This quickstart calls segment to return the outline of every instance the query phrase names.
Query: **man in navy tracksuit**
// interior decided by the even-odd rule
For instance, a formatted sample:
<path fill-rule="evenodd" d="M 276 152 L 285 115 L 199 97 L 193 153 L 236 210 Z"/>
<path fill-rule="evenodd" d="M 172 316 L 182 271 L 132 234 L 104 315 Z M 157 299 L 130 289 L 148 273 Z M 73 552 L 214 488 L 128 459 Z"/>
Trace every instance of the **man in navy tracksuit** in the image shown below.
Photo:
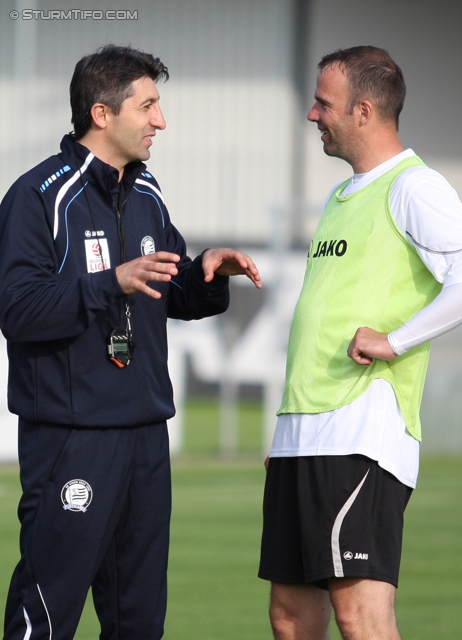
<path fill-rule="evenodd" d="M 184 240 L 171 223 L 158 184 L 141 161 L 149 159 L 152 137 L 165 126 L 155 81 L 168 78 L 168 71 L 159 59 L 132 49 L 110 45 L 78 62 L 71 84 L 71 108 L 75 134 L 63 137 L 61 153 L 48 159 L 21 177 L 11 188 L 0 207 L 0 326 L 7 340 L 10 367 L 8 391 L 9 409 L 19 415 L 19 457 L 23 495 L 19 506 L 21 559 L 12 578 L 5 616 L 5 640 L 73 639 L 90 585 L 104 640 L 155 640 L 162 637 L 166 603 L 166 575 L 171 497 L 166 420 L 175 413 L 167 365 L 166 318 L 197 319 L 226 311 L 229 299 L 228 275 L 245 274 L 260 288 L 259 274 L 250 257 L 230 249 L 209 249 L 193 261 L 187 257 Z"/>

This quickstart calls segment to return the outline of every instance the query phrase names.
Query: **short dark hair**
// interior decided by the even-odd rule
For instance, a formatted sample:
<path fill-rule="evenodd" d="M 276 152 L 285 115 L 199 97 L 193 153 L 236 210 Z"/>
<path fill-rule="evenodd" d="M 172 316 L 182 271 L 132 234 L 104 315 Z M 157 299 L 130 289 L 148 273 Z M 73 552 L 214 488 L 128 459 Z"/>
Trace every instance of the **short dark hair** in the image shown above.
<path fill-rule="evenodd" d="M 118 114 L 124 100 L 132 95 L 132 83 L 142 77 L 148 76 L 155 81 L 162 79 L 168 80 L 169 76 L 168 69 L 160 60 L 147 53 L 128 47 L 110 44 L 100 48 L 94 53 L 83 57 L 76 65 L 70 85 L 70 99 L 73 125 L 76 139 L 82 138 L 90 129 L 92 120 L 90 112 L 93 105 L 99 103 L 107 105 L 114 114 Z"/>
<path fill-rule="evenodd" d="M 398 65 L 394 62 L 386 50 L 371 46 L 357 46 L 346 49 L 340 49 L 323 57 L 318 66 L 321 71 L 327 67 L 331 67 L 337 64 L 346 73 L 348 80 L 350 95 L 349 111 L 352 112 L 354 106 L 361 100 L 365 98 L 371 99 L 374 103 L 380 116 L 386 121 L 394 121 L 398 129 L 399 117 L 402 110 L 406 93 L 406 87 L 402 71 Z"/>

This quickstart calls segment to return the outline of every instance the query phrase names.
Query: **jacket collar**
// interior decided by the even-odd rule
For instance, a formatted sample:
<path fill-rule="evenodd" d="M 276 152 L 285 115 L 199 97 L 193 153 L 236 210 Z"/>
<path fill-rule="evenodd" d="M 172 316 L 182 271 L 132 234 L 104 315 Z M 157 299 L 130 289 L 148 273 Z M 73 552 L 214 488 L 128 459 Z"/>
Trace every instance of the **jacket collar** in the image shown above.
<path fill-rule="evenodd" d="M 75 171 L 81 170 L 84 181 L 88 181 L 101 192 L 106 198 L 108 194 L 113 202 L 117 201 L 120 185 L 118 179 L 119 175 L 118 170 L 110 165 L 105 163 L 95 156 L 84 146 L 77 142 L 72 134 L 66 134 L 61 141 L 61 155 L 68 165 Z M 122 179 L 124 194 L 127 196 L 140 174 L 146 169 L 146 165 L 140 161 L 136 161 L 126 165 Z"/>

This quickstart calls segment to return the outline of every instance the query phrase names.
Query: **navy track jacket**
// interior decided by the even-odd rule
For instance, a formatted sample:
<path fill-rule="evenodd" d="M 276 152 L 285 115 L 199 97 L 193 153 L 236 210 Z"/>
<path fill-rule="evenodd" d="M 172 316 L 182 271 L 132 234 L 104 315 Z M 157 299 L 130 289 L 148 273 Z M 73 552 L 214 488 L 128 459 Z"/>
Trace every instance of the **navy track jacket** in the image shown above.
<path fill-rule="evenodd" d="M 7 340 L 9 360 L 8 402 L 10 411 L 30 421 L 69 426 L 94 427 L 125 427 L 162 422 L 174 414 L 172 391 L 167 368 L 166 317 L 192 320 L 224 312 L 229 304 L 228 278 L 216 275 L 211 283 L 205 284 L 200 256 L 193 261 L 187 257 L 184 240 L 171 222 L 157 182 L 140 161 L 125 166 L 123 181 L 122 234 L 119 233 L 117 217 L 119 194 L 118 171 L 98 159 L 70 136 L 64 136 L 61 146 L 61 153 L 46 160 L 21 177 L 10 189 L 0 207 L 0 326 Z M 125 326 L 125 299 L 115 275 L 115 267 L 120 264 L 123 244 L 126 262 L 153 251 L 169 251 L 181 256 L 178 275 L 169 283 L 151 283 L 163 296 L 158 301 L 140 293 L 129 296 L 133 337 L 136 347 L 134 358 L 126 369 L 118 369 L 108 360 L 107 339 L 112 327 Z"/>

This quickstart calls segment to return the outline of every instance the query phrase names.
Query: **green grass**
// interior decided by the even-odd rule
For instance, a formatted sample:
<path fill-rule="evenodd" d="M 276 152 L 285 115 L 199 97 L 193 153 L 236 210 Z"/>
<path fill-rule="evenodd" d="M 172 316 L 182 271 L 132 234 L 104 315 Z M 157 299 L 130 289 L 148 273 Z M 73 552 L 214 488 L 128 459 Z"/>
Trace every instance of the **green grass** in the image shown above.
<path fill-rule="evenodd" d="M 188 402 L 185 418 L 185 451 L 192 453 L 217 453 L 219 448 L 218 439 L 219 408 L 217 402 L 206 400 L 196 399 Z M 260 403 L 249 401 L 242 401 L 239 406 L 238 417 L 238 447 L 240 453 L 251 452 L 255 453 L 261 451 L 262 441 L 262 411 Z"/>
<path fill-rule="evenodd" d="M 261 525 L 261 496 L 264 479 L 263 465 L 243 465 L 237 462 L 218 465 L 215 461 L 206 468 L 186 466 L 174 469 L 174 514 L 172 523 L 171 556 L 169 578 L 170 595 L 165 638 L 172 640 L 199 638 L 206 640 L 245 638 L 260 640 L 271 637 L 267 617 L 268 585 L 256 577 Z"/>
<path fill-rule="evenodd" d="M 406 511 L 404 547 L 397 606 L 398 620 L 402 621 L 403 636 L 407 638 L 426 639 L 454 639 L 462 637 L 462 555 L 461 551 L 462 531 L 462 458 L 450 457 L 423 460 L 418 486 Z"/>
<path fill-rule="evenodd" d="M 20 488 L 17 468 L 12 465 L 0 466 L 0 609 L 2 617 L 11 575 L 12 571 L 18 560 L 18 541 L 19 525 L 16 514 L 18 502 L 20 495 Z"/>
<path fill-rule="evenodd" d="M 174 509 L 172 527 L 169 579 L 169 600 L 165 640 L 229 640 L 234 639 L 268 640 L 272 637 L 267 619 L 268 584 L 256 578 L 261 528 L 261 503 L 264 475 L 260 454 L 248 453 L 259 448 L 259 433 L 247 435 L 246 454 L 231 458 L 221 458 L 210 451 L 216 451 L 217 441 L 215 430 L 206 424 L 207 416 L 199 404 L 192 409 L 196 421 L 187 421 L 194 433 L 186 434 L 192 452 L 175 460 L 173 466 Z M 403 558 L 397 600 L 398 626 L 404 640 L 452 640 L 461 637 L 462 611 L 462 555 L 460 551 L 462 536 L 462 457 L 423 459 L 418 487 L 407 509 Z M 17 533 L 16 509 L 19 492 L 17 469 L 4 467 L 0 469 L 0 606 L 3 606 L 11 572 L 17 560 Z M 98 627 L 90 601 L 84 612 L 76 640 L 97 640 Z M 245 415 L 252 430 L 258 411 L 254 407 Z M 340 636 L 334 627 L 330 639 L 337 640 Z M 209 453 L 199 453 L 199 441 Z M 207 407 L 213 417 L 213 407 Z"/>

